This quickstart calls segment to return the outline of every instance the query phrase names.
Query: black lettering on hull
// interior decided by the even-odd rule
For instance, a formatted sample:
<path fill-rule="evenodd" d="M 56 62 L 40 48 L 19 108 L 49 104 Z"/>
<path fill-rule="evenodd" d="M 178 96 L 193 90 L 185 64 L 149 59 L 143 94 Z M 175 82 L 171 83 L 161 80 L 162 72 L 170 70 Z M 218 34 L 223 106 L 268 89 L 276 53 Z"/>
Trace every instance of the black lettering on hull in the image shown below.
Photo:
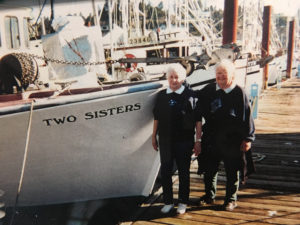
<path fill-rule="evenodd" d="M 96 119 L 100 119 L 108 116 L 112 116 L 125 113 L 141 110 L 142 106 L 141 103 L 137 103 L 133 104 L 125 105 L 106 109 L 101 109 L 96 111 L 90 112 L 86 112 L 84 115 L 84 119 L 87 120 Z M 58 125 L 62 125 L 68 123 L 73 123 L 77 121 L 77 117 L 73 115 L 69 115 L 69 116 L 58 117 L 54 118 L 50 118 L 42 120 L 45 124 L 47 126 Z"/>

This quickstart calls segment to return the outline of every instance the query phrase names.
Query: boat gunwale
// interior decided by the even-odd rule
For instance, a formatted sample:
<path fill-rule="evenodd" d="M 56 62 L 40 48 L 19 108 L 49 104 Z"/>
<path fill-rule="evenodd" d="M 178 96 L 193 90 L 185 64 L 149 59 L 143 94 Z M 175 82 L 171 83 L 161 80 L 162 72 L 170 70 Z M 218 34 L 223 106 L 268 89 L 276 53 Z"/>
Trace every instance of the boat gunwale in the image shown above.
<path fill-rule="evenodd" d="M 0 116 L 5 115 L 27 111 L 29 111 L 31 103 L 34 102 L 34 110 L 39 109 L 52 107 L 94 100 L 109 97 L 127 94 L 134 93 L 156 89 L 160 89 L 163 85 L 163 81 L 145 81 L 138 83 L 133 83 L 114 85 L 108 86 L 105 90 L 103 89 L 99 90 L 99 88 L 83 88 L 66 90 L 58 95 L 53 97 L 34 98 L 30 98 L 30 94 L 27 98 L 23 98 L 23 97 L 22 93 L 7 95 L 11 98 L 14 96 L 22 97 L 21 99 L 16 99 L 9 101 L 4 102 L 0 100 Z M 75 93 L 70 92 L 75 90 Z M 56 93 L 53 91 L 54 95 Z M 90 89 L 88 93 L 88 89 Z"/>

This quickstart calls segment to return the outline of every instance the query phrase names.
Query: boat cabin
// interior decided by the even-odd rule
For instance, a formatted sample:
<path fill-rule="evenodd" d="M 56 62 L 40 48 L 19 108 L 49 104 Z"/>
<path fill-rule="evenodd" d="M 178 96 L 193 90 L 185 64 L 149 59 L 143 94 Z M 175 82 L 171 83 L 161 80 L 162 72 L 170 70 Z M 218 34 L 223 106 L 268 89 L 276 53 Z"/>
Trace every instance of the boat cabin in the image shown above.
<path fill-rule="evenodd" d="M 18 52 L 24 51 L 28 52 L 30 48 L 29 30 L 30 12 L 30 8 L 20 7 L 5 6 L 1 5 L 0 8 L 0 57 L 13 52 L 20 51 Z"/>

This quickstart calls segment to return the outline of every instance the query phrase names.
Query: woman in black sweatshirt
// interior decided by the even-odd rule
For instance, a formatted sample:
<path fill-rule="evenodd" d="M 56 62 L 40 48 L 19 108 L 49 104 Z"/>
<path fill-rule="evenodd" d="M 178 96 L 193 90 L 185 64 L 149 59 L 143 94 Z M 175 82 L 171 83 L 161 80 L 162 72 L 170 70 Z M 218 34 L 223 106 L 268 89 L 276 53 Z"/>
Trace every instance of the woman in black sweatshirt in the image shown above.
<path fill-rule="evenodd" d="M 186 71 L 180 64 L 170 67 L 167 72 L 167 78 L 169 85 L 168 89 L 161 90 L 158 94 L 153 112 L 154 116 L 154 121 L 152 139 L 152 144 L 154 149 L 157 150 L 159 145 L 161 165 L 161 173 L 163 192 L 164 206 L 161 210 L 162 213 L 167 213 L 174 207 L 173 198 L 172 178 L 173 172 L 173 161 L 175 159 L 178 170 L 179 178 L 179 202 L 177 210 L 177 213 L 181 214 L 185 213 L 189 199 L 190 183 L 190 165 L 192 152 L 194 145 L 194 135 L 196 118 L 195 117 L 194 110 L 197 100 L 194 96 L 194 92 L 183 84 L 186 77 Z M 159 138 L 159 143 L 157 140 L 157 134 Z M 200 114 L 199 117 L 201 121 Z"/>
<path fill-rule="evenodd" d="M 198 174 L 204 173 L 205 194 L 200 200 L 201 205 L 213 203 L 216 195 L 218 168 L 221 161 L 223 160 L 226 174 L 226 194 L 224 202 L 224 209 L 231 211 L 237 206 L 237 195 L 239 184 L 240 172 L 244 172 L 245 160 L 245 155 L 251 148 L 251 142 L 254 141 L 254 122 L 250 110 L 249 102 L 244 90 L 240 86 L 236 85 L 234 80 L 235 72 L 235 66 L 230 60 L 222 60 L 216 67 L 216 83 L 209 84 L 200 91 L 199 98 L 199 103 L 197 106 L 197 113 L 203 117 L 205 121 L 202 129 L 203 133 L 201 146 L 197 146 L 196 153 L 201 153 L 198 157 L 199 167 Z"/>

